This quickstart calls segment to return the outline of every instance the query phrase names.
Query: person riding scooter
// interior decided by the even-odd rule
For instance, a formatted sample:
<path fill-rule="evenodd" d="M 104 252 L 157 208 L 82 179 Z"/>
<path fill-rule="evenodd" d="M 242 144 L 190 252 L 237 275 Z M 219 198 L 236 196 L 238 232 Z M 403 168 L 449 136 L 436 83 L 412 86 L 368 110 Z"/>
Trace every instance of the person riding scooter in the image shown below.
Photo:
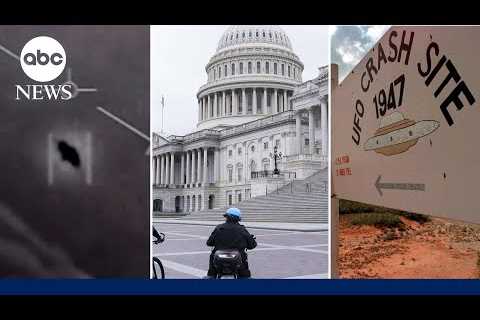
<path fill-rule="evenodd" d="M 246 249 L 254 249 L 257 245 L 255 237 L 249 233 L 245 227 L 239 223 L 241 219 L 241 213 L 239 209 L 235 208 L 229 208 L 224 215 L 226 222 L 217 226 L 208 239 L 206 244 L 209 246 L 214 247 L 210 256 L 209 269 L 206 277 L 216 277 L 218 270 L 216 270 L 214 263 L 214 256 L 216 251 L 221 250 L 237 249 L 240 253 L 242 258 L 242 264 L 238 271 L 238 276 L 241 278 L 247 278 L 251 277 L 251 273 L 249 269 Z"/>

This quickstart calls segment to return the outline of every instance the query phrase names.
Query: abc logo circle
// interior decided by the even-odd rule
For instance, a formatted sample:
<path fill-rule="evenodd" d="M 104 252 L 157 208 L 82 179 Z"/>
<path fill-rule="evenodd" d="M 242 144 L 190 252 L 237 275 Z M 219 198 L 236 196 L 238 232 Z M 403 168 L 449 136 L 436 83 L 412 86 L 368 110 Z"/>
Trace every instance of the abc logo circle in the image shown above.
<path fill-rule="evenodd" d="M 66 55 L 63 46 L 56 40 L 47 36 L 39 36 L 28 41 L 23 48 L 20 57 L 21 66 L 26 75 L 33 80 L 40 82 L 47 82 L 56 79 L 63 71 L 66 65 Z"/>

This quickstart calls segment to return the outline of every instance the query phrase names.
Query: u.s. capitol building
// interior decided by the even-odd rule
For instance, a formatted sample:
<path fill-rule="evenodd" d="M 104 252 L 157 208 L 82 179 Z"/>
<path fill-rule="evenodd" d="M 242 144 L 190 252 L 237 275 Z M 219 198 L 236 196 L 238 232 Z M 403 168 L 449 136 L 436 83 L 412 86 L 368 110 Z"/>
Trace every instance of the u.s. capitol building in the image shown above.
<path fill-rule="evenodd" d="M 192 212 L 229 206 L 253 197 L 264 195 L 295 180 L 302 180 L 326 168 L 328 148 L 328 67 L 320 67 L 318 77 L 302 83 L 303 64 L 293 50 L 290 40 L 283 30 L 276 26 L 233 26 L 226 31 L 219 41 L 216 52 L 206 66 L 208 81 L 198 90 L 198 121 L 196 131 L 184 136 L 153 134 L 153 159 L 152 168 L 154 212 Z M 277 164 L 280 174 L 274 174 L 275 164 L 275 146 L 278 157 Z"/>

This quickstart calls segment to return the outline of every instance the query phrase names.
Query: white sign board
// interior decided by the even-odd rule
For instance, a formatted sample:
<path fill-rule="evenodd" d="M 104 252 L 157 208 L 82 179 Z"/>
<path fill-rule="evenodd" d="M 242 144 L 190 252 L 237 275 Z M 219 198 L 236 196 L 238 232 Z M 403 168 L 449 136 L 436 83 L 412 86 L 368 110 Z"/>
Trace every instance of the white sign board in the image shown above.
<path fill-rule="evenodd" d="M 333 192 L 338 198 L 351 200 L 414 212 L 472 222 L 480 222 L 480 27 L 392 27 L 332 93 L 332 162 Z"/>

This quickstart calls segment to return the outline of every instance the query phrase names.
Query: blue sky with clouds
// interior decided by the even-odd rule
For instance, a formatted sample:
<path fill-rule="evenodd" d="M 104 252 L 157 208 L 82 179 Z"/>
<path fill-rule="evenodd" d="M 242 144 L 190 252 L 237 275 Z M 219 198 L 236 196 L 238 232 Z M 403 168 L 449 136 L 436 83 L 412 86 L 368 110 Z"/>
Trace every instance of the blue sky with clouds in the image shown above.
<path fill-rule="evenodd" d="M 331 62 L 339 65 L 339 80 L 341 81 L 365 55 L 389 28 L 391 26 L 377 25 L 372 26 L 331 26 L 329 30 L 331 45 Z"/>

